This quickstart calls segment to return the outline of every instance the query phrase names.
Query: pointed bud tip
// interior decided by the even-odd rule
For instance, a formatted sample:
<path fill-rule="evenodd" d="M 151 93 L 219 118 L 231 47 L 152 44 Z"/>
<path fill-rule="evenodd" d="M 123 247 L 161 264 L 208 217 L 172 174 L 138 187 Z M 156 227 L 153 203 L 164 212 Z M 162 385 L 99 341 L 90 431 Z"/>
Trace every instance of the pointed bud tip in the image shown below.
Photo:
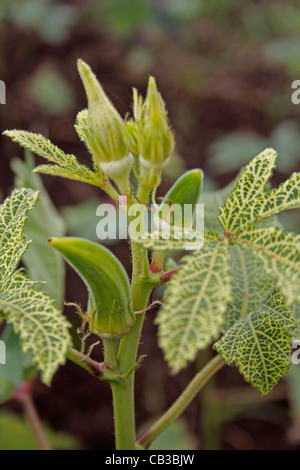
<path fill-rule="evenodd" d="M 53 247 L 56 248 L 58 245 L 60 240 L 61 242 L 62 238 L 56 237 L 51 237 L 48 239 L 48 243 Z"/>
<path fill-rule="evenodd" d="M 150 76 L 148 82 L 148 93 L 153 92 L 157 92 L 157 87 L 155 78 L 152 76 Z"/>
<path fill-rule="evenodd" d="M 86 62 L 81 59 L 78 59 L 77 62 L 77 68 L 80 75 L 85 74 L 85 75 L 92 72 L 90 67 Z"/>

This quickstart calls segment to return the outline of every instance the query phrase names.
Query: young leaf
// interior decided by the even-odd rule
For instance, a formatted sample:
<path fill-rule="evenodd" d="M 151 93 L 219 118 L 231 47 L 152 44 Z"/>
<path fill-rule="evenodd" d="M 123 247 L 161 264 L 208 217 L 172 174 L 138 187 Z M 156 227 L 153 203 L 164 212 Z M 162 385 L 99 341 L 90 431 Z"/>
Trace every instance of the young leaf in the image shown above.
<path fill-rule="evenodd" d="M 12 194 L 0 207 L 0 308 L 1 316 L 6 318 L 7 322 L 12 324 L 16 333 L 19 334 L 24 352 L 32 351 L 33 361 L 42 372 L 43 381 L 48 385 L 54 373 L 59 365 L 65 362 L 66 352 L 70 343 L 68 328 L 69 324 L 65 318 L 53 305 L 49 297 L 43 293 L 34 291 L 35 283 L 29 279 L 20 271 L 16 271 L 18 264 L 28 245 L 23 236 L 23 230 L 28 210 L 32 209 L 38 197 L 38 193 L 29 189 L 14 190 Z"/>
<path fill-rule="evenodd" d="M 22 189 L 20 190 L 15 190 L 10 197 L 6 199 L 0 207 L 0 293 L 4 290 L 5 284 L 16 268 L 28 246 L 28 242 L 25 241 L 22 235 L 25 222 L 27 217 L 26 215 L 29 210 L 33 208 L 38 198 L 38 192 L 27 189 Z"/>
<path fill-rule="evenodd" d="M 219 220 L 225 232 L 229 233 L 233 233 L 243 227 L 253 223 L 259 218 L 259 209 L 260 209 L 265 187 L 272 173 L 275 163 L 278 154 L 272 149 L 266 149 L 250 162 L 242 173 L 238 180 L 235 188 L 227 198 L 225 205 L 220 210 Z"/>
<path fill-rule="evenodd" d="M 25 227 L 24 233 L 26 238 L 35 240 L 30 245 L 23 257 L 27 272 L 30 278 L 35 281 L 42 279 L 46 283 L 39 286 L 41 291 L 42 290 L 47 294 L 55 301 L 58 308 L 62 307 L 64 299 L 65 275 L 64 263 L 59 254 L 54 252 L 48 243 L 49 236 L 63 236 L 65 233 L 65 223 L 55 208 L 43 185 L 40 176 L 32 172 L 34 168 L 34 159 L 31 152 L 25 151 L 25 162 L 19 159 L 12 159 L 12 168 L 15 173 L 15 186 L 19 188 L 26 187 L 39 191 L 39 199 L 34 208 L 31 212 Z"/>
<path fill-rule="evenodd" d="M 300 235 L 295 235 L 291 233 L 286 233 L 282 230 L 275 227 L 263 228 L 259 229 L 254 227 L 250 228 L 246 231 L 238 235 L 237 241 L 253 248 L 256 252 L 262 263 L 262 268 L 267 274 L 275 277 L 278 285 L 282 290 L 289 304 L 300 298 L 299 286 L 300 276 Z"/>
<path fill-rule="evenodd" d="M 296 322 L 296 327 L 293 331 L 293 340 L 297 340 L 300 341 L 300 301 L 298 301 L 293 304 L 292 303 L 291 309 L 294 315 Z"/>
<path fill-rule="evenodd" d="M 300 207 L 300 173 L 295 173 L 277 189 L 273 190 L 269 193 L 265 191 L 266 184 L 272 173 L 277 155 L 275 151 L 271 149 L 267 149 L 249 163 L 238 179 L 236 187 L 226 201 L 225 206 L 221 208 L 219 219 L 226 233 L 232 234 L 253 224 L 275 216 L 283 211 L 298 208 Z"/>
<path fill-rule="evenodd" d="M 265 194 L 263 203 L 259 212 L 259 219 L 263 219 L 280 213 L 286 210 L 294 209 L 300 207 L 300 173 L 293 173 L 290 178 L 280 185 L 278 189 L 274 189 L 270 194 Z"/>
<path fill-rule="evenodd" d="M 205 243 L 201 250 L 186 257 L 183 265 L 178 272 L 171 279 L 166 291 L 165 303 L 159 313 L 156 321 L 159 326 L 159 342 L 164 351 L 167 362 L 172 367 L 174 372 L 177 372 L 185 366 L 187 362 L 193 360 L 199 350 L 209 345 L 211 341 L 217 337 L 224 320 L 224 315 L 231 293 L 231 284 L 228 245 L 225 241 Z"/>
<path fill-rule="evenodd" d="M 16 333 L 19 334 L 22 344 L 22 348 L 25 353 L 31 351 L 33 355 L 33 361 L 42 372 L 42 378 L 45 384 L 50 384 L 53 375 L 59 365 L 64 363 L 67 349 L 70 344 L 70 339 L 68 331 L 69 325 L 64 316 L 54 307 L 50 298 L 42 292 L 37 292 L 32 288 L 20 288 L 17 284 L 0 294 L 0 310 L 4 312 L 8 323 L 12 324 Z"/>
<path fill-rule="evenodd" d="M 79 164 L 75 156 L 70 154 L 66 154 L 46 138 L 39 134 L 36 134 L 21 130 L 4 131 L 4 135 L 10 137 L 13 141 L 18 143 L 23 147 L 43 157 L 55 165 L 40 165 L 33 171 L 42 173 L 64 177 L 74 180 L 86 182 L 98 186 L 101 182 L 100 176 L 96 174 L 83 165 Z"/>
<path fill-rule="evenodd" d="M 290 329 L 295 327 L 295 321 L 293 315 L 286 307 L 284 298 L 277 289 L 274 289 L 252 314 L 242 319 L 227 331 L 220 341 L 215 344 L 214 348 L 222 357 L 228 365 L 236 365 L 246 381 L 259 390 L 262 395 L 267 395 L 278 381 L 281 377 L 285 376 L 289 368 L 291 361 L 291 336 Z"/>
<path fill-rule="evenodd" d="M 264 300 L 266 293 L 270 291 L 274 286 L 275 282 L 275 276 L 271 273 L 266 272 L 263 268 L 261 259 L 254 248 L 246 246 L 229 245 L 230 257 L 230 269 L 232 277 L 232 299 L 228 304 L 225 316 L 225 322 L 222 328 L 226 331 L 238 321 L 252 312 L 257 308 L 258 304 Z"/>

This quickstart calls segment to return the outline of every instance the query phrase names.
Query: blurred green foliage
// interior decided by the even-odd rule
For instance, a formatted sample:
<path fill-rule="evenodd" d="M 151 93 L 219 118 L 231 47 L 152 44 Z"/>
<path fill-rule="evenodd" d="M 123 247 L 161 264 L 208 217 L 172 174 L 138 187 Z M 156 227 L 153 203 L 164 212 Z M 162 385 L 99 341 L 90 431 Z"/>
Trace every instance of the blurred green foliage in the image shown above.
<path fill-rule="evenodd" d="M 260 152 L 262 148 L 273 147 L 277 151 L 279 155 L 277 163 L 277 169 L 282 172 L 287 174 L 293 171 L 300 158 L 300 127 L 293 121 L 283 121 L 273 130 L 269 137 L 265 137 L 253 132 L 249 133 L 237 131 L 225 134 L 217 139 L 209 146 L 208 150 L 210 157 L 209 162 L 213 170 L 213 174 L 220 174 L 237 170 L 243 165 L 247 164 L 252 157 Z"/>
<path fill-rule="evenodd" d="M 68 113 L 72 108 L 75 98 L 73 90 L 60 71 L 53 66 L 45 65 L 38 69 L 32 77 L 29 83 L 29 95 L 34 101 L 40 109 L 50 116 L 54 116 Z"/>
<path fill-rule="evenodd" d="M 0 450 L 40 450 L 36 438 L 28 421 L 25 419 L 12 413 L 1 411 L 0 414 Z M 51 430 L 48 426 L 44 425 L 45 434 L 49 443 L 54 450 L 80 450 L 80 445 L 76 439 L 68 434 Z"/>
<path fill-rule="evenodd" d="M 1 5 L 2 17 L 8 21 L 23 29 L 28 28 L 35 32 L 46 42 L 55 45 L 59 45 L 68 39 L 70 35 L 73 26 L 78 19 L 78 13 L 75 7 L 53 0 L 2 0 Z"/>

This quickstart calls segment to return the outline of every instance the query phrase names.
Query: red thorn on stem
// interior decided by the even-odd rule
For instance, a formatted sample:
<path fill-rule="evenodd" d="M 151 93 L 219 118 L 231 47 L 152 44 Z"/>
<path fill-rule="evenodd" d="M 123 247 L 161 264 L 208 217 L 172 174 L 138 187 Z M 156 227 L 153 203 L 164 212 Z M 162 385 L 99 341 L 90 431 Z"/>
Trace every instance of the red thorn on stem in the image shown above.
<path fill-rule="evenodd" d="M 233 233 L 228 232 L 224 232 L 224 236 L 228 237 L 226 238 L 231 238 L 232 234 Z"/>
<path fill-rule="evenodd" d="M 176 269 L 169 271 L 163 274 L 160 278 L 161 281 L 164 282 L 168 282 L 171 278 L 179 269 L 180 268 L 176 268 Z"/>

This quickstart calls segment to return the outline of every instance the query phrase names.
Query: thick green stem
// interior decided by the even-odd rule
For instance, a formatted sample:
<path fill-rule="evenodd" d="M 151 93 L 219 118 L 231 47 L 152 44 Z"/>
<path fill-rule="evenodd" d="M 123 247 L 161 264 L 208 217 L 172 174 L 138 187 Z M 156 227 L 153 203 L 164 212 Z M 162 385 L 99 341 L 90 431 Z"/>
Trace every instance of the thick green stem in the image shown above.
<path fill-rule="evenodd" d="M 118 367 L 118 358 L 117 360 L 118 353 L 119 339 L 109 338 L 103 338 L 104 354 L 104 363 L 106 368 L 110 370 L 116 370 Z"/>
<path fill-rule="evenodd" d="M 111 383 L 113 398 L 116 450 L 135 450 L 136 431 L 135 426 L 134 391 L 134 371 L 128 378 L 120 383 Z M 143 247 L 133 242 L 132 247 L 132 264 L 133 268 L 131 288 L 132 294 L 132 302 L 134 311 L 142 310 L 146 308 L 153 285 L 149 279 L 149 266 L 147 252 Z M 121 339 L 118 355 L 118 366 L 121 373 L 125 374 L 129 369 L 133 367 L 137 359 L 137 354 L 144 318 L 144 314 L 138 314 L 134 325 L 125 337 Z M 149 191 L 140 183 L 137 196 L 139 203 L 146 204 L 149 196 Z"/>
<path fill-rule="evenodd" d="M 139 437 L 138 443 L 142 448 L 147 449 L 156 437 L 170 425 L 186 408 L 192 400 L 204 385 L 225 363 L 221 356 L 218 355 L 213 359 L 195 376 L 187 387 L 170 408 L 165 412 L 161 418 Z"/>
<path fill-rule="evenodd" d="M 115 442 L 117 450 L 135 450 L 135 444 L 136 435 L 135 430 L 135 420 L 133 387 L 129 385 L 131 377 L 123 383 L 111 383 L 111 386 L 113 398 L 114 420 L 115 432 Z"/>

